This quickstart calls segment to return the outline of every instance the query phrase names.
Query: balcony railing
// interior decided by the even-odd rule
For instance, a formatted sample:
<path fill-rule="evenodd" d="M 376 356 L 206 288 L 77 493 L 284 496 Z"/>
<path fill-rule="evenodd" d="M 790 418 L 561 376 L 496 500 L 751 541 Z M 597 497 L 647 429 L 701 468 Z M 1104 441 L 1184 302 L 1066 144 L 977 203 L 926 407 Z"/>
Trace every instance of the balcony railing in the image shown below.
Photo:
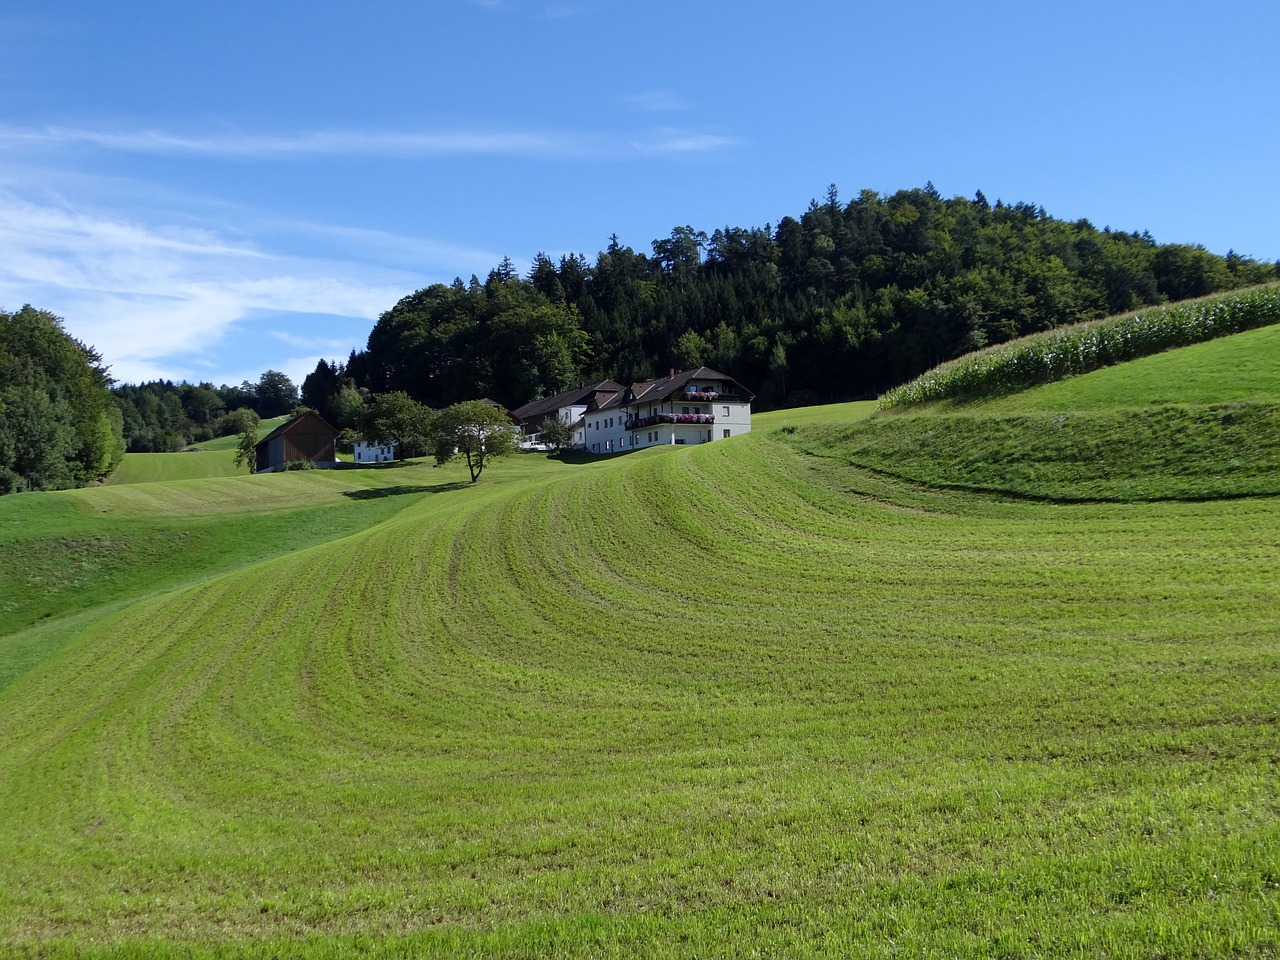
<path fill-rule="evenodd" d="M 715 415 L 705 414 L 659 413 L 650 416 L 627 420 L 624 425 L 626 430 L 642 429 L 660 424 L 691 425 L 710 425 L 715 423 Z"/>

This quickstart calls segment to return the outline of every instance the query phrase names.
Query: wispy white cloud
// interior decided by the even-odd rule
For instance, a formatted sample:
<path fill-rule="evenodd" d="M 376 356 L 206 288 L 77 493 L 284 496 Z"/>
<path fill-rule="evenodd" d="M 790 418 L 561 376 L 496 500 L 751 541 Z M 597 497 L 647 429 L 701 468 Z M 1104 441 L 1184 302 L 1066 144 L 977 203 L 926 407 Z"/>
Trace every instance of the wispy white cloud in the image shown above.
<path fill-rule="evenodd" d="M 494 155 L 552 154 L 579 151 L 582 146 L 571 137 L 525 132 L 389 132 L 346 130 L 311 131 L 284 135 L 266 135 L 229 131 L 215 135 L 188 135 L 162 130 L 110 131 L 54 126 L 33 129 L 0 127 L 0 147 L 12 149 L 26 147 L 88 146 L 111 151 L 156 154 L 193 154 L 215 156 L 261 157 L 310 155 L 317 156 L 415 156 L 485 154 Z"/>
<path fill-rule="evenodd" d="M 187 376 L 235 330 L 258 317 L 276 316 L 275 329 L 283 318 L 323 316 L 352 319 L 352 342 L 363 341 L 373 318 L 399 299 L 412 283 L 409 274 L 326 260 L 284 257 L 224 240 L 217 232 L 137 223 L 88 210 L 38 203 L 9 191 L 0 191 L 0 305 L 12 310 L 26 301 L 64 316 L 69 332 L 100 350 L 117 378 L 129 381 Z M 310 351 L 331 347 L 333 338 L 299 334 L 288 345 Z"/>
<path fill-rule="evenodd" d="M 633 140 L 631 145 L 636 153 L 648 156 L 667 155 L 681 155 L 716 152 L 738 144 L 737 140 L 723 136 L 697 133 L 673 129 L 665 129 L 652 132 L 644 137 Z"/>
<path fill-rule="evenodd" d="M 318 349 L 324 352 L 325 356 L 332 357 L 337 350 L 345 352 L 349 345 L 349 341 L 332 338 L 305 336 L 283 330 L 272 330 L 268 335 L 278 341 L 299 349 Z M 312 359 L 313 364 L 320 359 L 318 355 Z"/>
<path fill-rule="evenodd" d="M 669 90 L 655 89 L 637 93 L 626 97 L 621 98 L 621 102 L 632 109 L 642 112 L 668 112 L 688 110 L 691 106 L 684 98 Z"/>
<path fill-rule="evenodd" d="M 674 139 L 667 132 L 634 134 L 616 138 L 607 134 L 513 131 L 483 132 L 454 131 L 438 132 L 405 132 L 336 130 L 264 135 L 233 131 L 216 134 L 189 135 L 161 130 L 113 131 L 54 126 L 31 128 L 0 126 L 0 150 L 25 151 L 80 147 L 127 153 L 270 159 L 305 157 L 440 157 L 470 155 L 519 156 L 552 159 L 582 159 L 617 158 L 621 153 L 636 152 L 649 156 L 664 153 L 717 150 L 733 144 L 732 139 L 706 134 L 686 134 Z M 668 98 L 666 107 L 650 106 L 646 109 L 676 109 L 674 99 Z M 650 94 L 648 103 L 658 104 L 662 95 Z"/>

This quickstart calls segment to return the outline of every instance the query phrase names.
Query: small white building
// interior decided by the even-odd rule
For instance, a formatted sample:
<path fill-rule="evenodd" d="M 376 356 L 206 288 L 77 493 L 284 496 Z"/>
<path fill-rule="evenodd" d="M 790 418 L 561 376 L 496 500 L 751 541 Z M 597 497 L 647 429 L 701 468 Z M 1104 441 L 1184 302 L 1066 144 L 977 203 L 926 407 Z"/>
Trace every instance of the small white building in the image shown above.
<path fill-rule="evenodd" d="M 752 394 L 730 377 L 706 367 L 690 371 L 672 371 L 668 377 L 634 384 L 609 396 L 594 395 L 583 418 L 585 450 L 594 453 L 624 452 L 661 444 L 701 444 L 750 432 Z"/>
<path fill-rule="evenodd" d="M 395 461 L 395 443 L 377 443 L 362 438 L 355 441 L 354 446 L 354 463 L 373 463 Z"/>

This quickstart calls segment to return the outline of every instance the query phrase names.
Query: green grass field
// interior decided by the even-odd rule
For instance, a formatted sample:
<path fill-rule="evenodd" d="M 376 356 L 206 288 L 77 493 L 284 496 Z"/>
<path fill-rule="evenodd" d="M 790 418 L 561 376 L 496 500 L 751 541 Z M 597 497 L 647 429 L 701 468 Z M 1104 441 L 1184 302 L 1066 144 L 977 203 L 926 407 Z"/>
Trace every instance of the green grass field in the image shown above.
<path fill-rule="evenodd" d="M 130 453 L 125 455 L 120 465 L 104 482 L 108 485 L 134 484 L 178 480 L 204 479 L 233 476 L 247 472 L 245 467 L 237 468 L 234 462 L 235 453 L 239 440 L 239 436 L 226 436 L 203 442 L 184 452 L 181 457 L 170 454 Z M 279 417 L 260 422 L 258 432 L 260 438 L 287 421 L 289 417 Z"/>
<path fill-rule="evenodd" d="M 880 473 L 934 485 L 1054 500 L 1149 501 L 1159 499 L 1207 499 L 1280 495 L 1280 326 L 1272 326 L 1159 354 L 1026 390 L 961 402 L 951 401 L 886 413 L 862 422 L 830 422 L 797 431 L 793 441 L 805 451 L 842 460 Z"/>
<path fill-rule="evenodd" d="M 0 499 L 5 601 L 25 610 L 0 645 L 14 651 L 0 692 L 0 944 L 30 956 L 1275 957 L 1280 943 L 1280 497 L 1082 501 L 1016 498 L 903 479 L 853 462 L 856 433 L 926 418 L 870 417 L 871 403 L 758 415 L 747 438 L 575 464 L 529 455 L 498 462 L 474 488 L 456 465 L 133 484 Z M 9 581 L 43 563 L 51 590 L 43 607 Z M 99 538 L 125 552 L 112 563 L 57 546 Z M 999 416 L 1057 416 L 1031 393 Z M 1185 473 L 1170 463 L 1148 486 L 1166 497 Z M 1120 407 L 1077 400 L 1066 409 L 1113 417 Z"/>

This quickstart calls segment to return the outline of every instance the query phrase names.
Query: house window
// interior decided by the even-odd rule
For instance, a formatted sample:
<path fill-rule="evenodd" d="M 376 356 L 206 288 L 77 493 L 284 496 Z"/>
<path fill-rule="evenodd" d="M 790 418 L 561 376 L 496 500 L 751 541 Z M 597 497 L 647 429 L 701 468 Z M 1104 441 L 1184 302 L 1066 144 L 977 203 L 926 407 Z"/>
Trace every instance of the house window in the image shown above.
<path fill-rule="evenodd" d="M 730 416 L 730 410 L 728 406 L 723 406 L 723 416 L 728 417 Z"/>
<path fill-rule="evenodd" d="M 684 406 L 683 408 L 682 406 L 682 414 L 688 414 L 690 411 L 688 406 Z"/>
<path fill-rule="evenodd" d="M 723 431 L 723 438 L 727 440 L 730 436 L 730 429 L 726 428 Z"/>

